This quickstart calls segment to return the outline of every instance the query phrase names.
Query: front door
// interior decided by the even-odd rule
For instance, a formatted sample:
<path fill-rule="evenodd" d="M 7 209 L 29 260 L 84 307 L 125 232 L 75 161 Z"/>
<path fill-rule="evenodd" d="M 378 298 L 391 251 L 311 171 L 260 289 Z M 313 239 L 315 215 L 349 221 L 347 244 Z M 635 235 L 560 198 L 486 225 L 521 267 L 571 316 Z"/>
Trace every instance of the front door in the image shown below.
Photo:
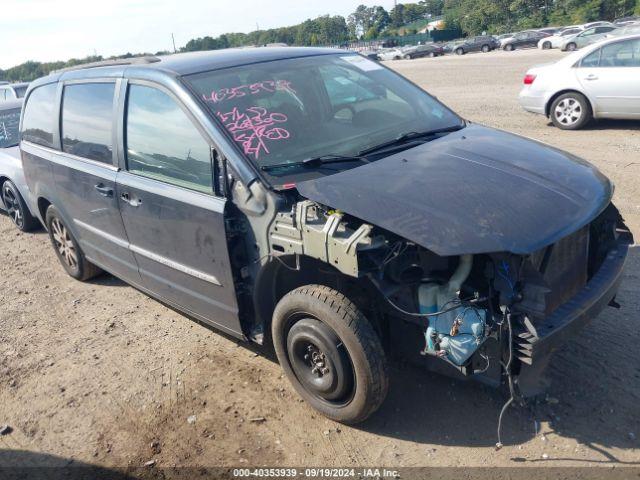
<path fill-rule="evenodd" d="M 131 250 L 137 260 L 144 287 L 161 299 L 233 335 L 242 336 L 235 290 L 227 246 L 224 215 L 226 200 L 213 193 L 211 158 L 211 147 L 186 111 L 172 94 L 160 88 L 134 82 L 128 86 L 127 101 L 124 121 L 126 170 L 119 172 L 117 179 L 117 195 Z"/>
<path fill-rule="evenodd" d="M 53 168 L 56 192 L 60 201 L 58 206 L 72 228 L 85 254 L 89 260 L 126 281 L 136 284 L 140 284 L 140 278 L 135 260 L 128 247 L 128 242 L 115 194 L 117 169 L 113 153 L 113 138 L 115 81 L 98 82 L 65 84 L 62 97 L 60 129 L 62 141 L 62 152 L 50 152 Z"/>
<path fill-rule="evenodd" d="M 640 39 L 620 41 L 608 44 L 586 57 L 577 70 L 578 79 L 588 95 L 593 101 L 597 116 L 628 118 L 640 118 Z"/>

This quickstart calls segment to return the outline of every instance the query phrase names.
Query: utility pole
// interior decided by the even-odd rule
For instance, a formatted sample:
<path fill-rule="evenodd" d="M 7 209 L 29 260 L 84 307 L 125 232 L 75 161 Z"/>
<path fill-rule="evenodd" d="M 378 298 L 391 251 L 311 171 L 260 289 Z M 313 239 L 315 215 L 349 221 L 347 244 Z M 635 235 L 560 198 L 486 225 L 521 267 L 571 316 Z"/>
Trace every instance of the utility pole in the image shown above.
<path fill-rule="evenodd" d="M 175 42 L 174 34 L 172 32 L 171 35 L 172 41 L 174 53 L 177 53 Z"/>

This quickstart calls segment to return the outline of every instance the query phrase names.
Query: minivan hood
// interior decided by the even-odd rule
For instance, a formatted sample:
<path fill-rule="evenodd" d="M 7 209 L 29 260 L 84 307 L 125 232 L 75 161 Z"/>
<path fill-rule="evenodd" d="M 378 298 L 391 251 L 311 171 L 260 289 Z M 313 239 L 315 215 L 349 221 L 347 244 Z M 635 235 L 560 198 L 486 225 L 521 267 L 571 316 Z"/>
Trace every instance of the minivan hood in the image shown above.
<path fill-rule="evenodd" d="M 498 130 L 478 125 L 470 125 L 463 129 L 422 145 L 365 165 L 322 178 L 302 182 L 297 185 L 299 193 L 309 199 L 344 212 L 387 230 L 443 256 L 494 252 L 531 253 L 577 230 L 591 221 L 610 203 L 613 186 L 595 167 L 576 157 L 547 145 Z"/>

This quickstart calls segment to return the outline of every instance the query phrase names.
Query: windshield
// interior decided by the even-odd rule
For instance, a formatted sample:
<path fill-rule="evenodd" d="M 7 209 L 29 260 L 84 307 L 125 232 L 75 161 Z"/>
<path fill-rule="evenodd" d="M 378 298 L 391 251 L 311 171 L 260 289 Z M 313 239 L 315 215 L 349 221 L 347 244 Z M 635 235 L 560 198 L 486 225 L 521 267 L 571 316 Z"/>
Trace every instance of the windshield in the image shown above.
<path fill-rule="evenodd" d="M 266 62 L 197 74 L 186 77 L 196 91 L 205 101 L 211 112 L 224 127 L 248 158 L 262 167 L 279 164 L 298 163 L 306 159 L 324 155 L 352 155 L 391 140 L 407 132 L 439 129 L 464 124 L 459 117 L 436 100 L 403 78 L 375 62 L 360 56 L 343 54 L 315 56 Z"/>
<path fill-rule="evenodd" d="M 21 111 L 19 107 L 15 109 L 0 110 L 0 148 L 6 148 L 15 146 L 19 144 L 19 133 L 18 135 L 19 127 L 20 113 Z"/>

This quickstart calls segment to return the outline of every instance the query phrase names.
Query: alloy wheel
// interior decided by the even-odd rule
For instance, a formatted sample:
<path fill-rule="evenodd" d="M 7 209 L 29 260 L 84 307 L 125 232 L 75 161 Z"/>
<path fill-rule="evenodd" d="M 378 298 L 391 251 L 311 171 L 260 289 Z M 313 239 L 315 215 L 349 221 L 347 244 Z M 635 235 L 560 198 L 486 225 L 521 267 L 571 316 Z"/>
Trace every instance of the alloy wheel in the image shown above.
<path fill-rule="evenodd" d="M 67 229 L 58 218 L 54 218 L 51 222 L 53 240 L 60 256 L 67 265 L 72 269 L 78 268 L 78 256 L 75 247 Z"/>
<path fill-rule="evenodd" d="M 571 126 L 578 122 L 582 116 L 583 110 L 580 102 L 573 98 L 565 98 L 558 103 L 554 112 L 555 117 L 560 124 L 567 126 Z"/>
<path fill-rule="evenodd" d="M 14 223 L 18 228 L 22 228 L 24 225 L 24 214 L 21 207 L 20 203 L 18 199 L 9 185 L 5 185 L 2 193 L 3 201 L 9 215 Z"/>

